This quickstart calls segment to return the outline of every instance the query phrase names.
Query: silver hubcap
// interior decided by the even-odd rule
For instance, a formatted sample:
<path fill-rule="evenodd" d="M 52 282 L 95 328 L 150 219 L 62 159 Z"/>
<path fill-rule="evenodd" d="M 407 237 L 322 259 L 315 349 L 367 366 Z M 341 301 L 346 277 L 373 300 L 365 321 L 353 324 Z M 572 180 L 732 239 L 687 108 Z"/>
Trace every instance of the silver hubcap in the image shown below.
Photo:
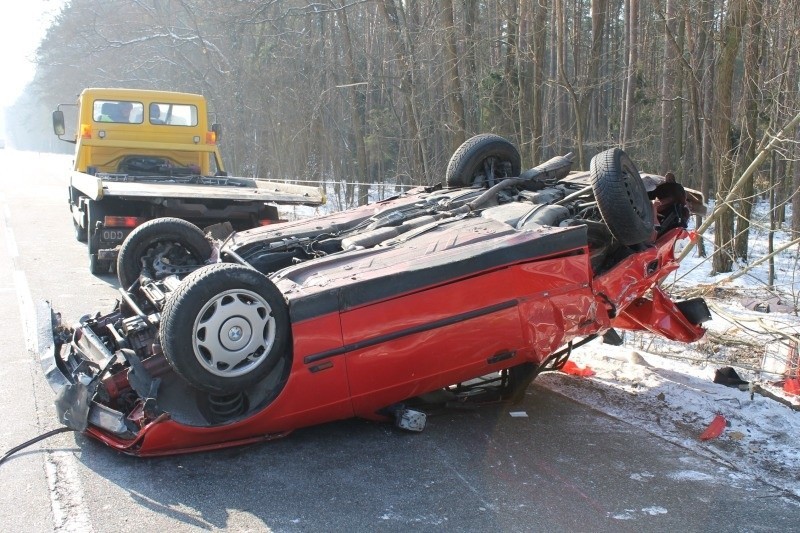
<path fill-rule="evenodd" d="M 248 290 L 236 289 L 221 293 L 213 297 L 200 311 L 194 325 L 194 353 L 200 364 L 211 373 L 223 377 L 235 377 L 247 374 L 264 362 L 275 341 L 275 322 L 270 305 L 258 294 Z"/>

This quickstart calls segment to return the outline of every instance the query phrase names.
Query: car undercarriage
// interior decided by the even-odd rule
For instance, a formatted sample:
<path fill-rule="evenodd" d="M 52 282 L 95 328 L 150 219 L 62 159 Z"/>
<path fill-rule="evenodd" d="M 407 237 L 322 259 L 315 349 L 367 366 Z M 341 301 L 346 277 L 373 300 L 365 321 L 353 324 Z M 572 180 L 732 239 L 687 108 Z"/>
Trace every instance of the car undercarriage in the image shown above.
<path fill-rule="evenodd" d="M 238 232 L 221 225 L 203 231 L 180 219 L 158 219 L 142 225 L 127 238 L 118 257 L 119 301 L 110 312 L 85 316 L 70 326 L 46 304 L 41 311 L 48 317 L 42 359 L 46 377 L 56 392 L 57 416 L 64 425 L 86 433 L 119 450 L 136 455 L 160 455 L 218 448 L 277 438 L 301 427 L 355 416 L 377 420 L 393 420 L 401 428 L 419 432 L 424 427 L 426 405 L 487 401 L 517 401 L 538 373 L 561 369 L 574 349 L 597 338 L 614 343 L 617 329 L 644 330 L 687 343 L 701 338 L 709 312 L 701 298 L 674 303 L 659 285 L 678 265 L 674 250 L 690 235 L 686 228 L 691 212 L 703 212 L 702 197 L 666 177 L 640 174 L 623 150 L 611 149 L 594 156 L 589 172 L 572 172 L 570 153 L 523 172 L 514 146 L 495 135 L 480 135 L 465 143 L 452 157 L 444 185 L 414 189 L 387 200 L 328 215 Z"/>

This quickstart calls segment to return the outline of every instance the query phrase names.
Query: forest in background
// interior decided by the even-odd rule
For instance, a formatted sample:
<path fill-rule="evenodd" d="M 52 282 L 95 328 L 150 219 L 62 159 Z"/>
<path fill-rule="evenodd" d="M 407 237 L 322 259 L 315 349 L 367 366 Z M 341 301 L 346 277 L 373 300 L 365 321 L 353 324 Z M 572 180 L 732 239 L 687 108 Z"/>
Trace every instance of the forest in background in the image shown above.
<path fill-rule="evenodd" d="M 800 129 L 791 123 L 799 115 L 800 2 L 789 0 L 392 0 L 301 2 L 294 0 L 71 0 L 49 29 L 38 50 L 36 77 L 8 115 L 8 131 L 18 149 L 69 151 L 72 145 L 57 142 L 50 127 L 50 114 L 57 104 L 73 102 L 84 87 L 129 87 L 204 93 L 224 131 L 221 147 L 228 167 L 234 174 L 332 184 L 348 205 L 365 202 L 370 185 L 377 182 L 397 187 L 440 183 L 452 151 L 473 134 L 492 132 L 505 136 L 520 148 L 526 169 L 557 154 L 576 153 L 576 168 L 587 168 L 591 156 L 614 145 L 623 147 L 642 170 L 675 173 L 680 181 L 716 200 L 714 271 L 729 272 L 737 260 L 746 260 L 753 202 L 760 196 L 773 204 L 771 224 L 780 225 L 788 206 L 800 213 Z M 761 164 L 748 177 L 745 170 L 759 157 Z M 800 234 L 800 217 L 791 217 L 796 237 Z"/>

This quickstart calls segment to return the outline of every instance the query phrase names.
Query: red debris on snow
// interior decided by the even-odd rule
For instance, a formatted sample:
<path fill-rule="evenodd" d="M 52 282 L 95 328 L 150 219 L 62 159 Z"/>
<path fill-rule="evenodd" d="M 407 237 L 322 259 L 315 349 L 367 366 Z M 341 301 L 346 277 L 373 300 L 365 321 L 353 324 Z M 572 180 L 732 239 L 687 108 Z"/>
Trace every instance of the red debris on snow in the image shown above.
<path fill-rule="evenodd" d="M 587 366 L 581 369 L 578 365 L 573 362 L 568 360 L 561 369 L 561 372 L 571 375 L 582 377 L 589 377 L 595 375 L 595 372 L 591 368 Z"/>
<path fill-rule="evenodd" d="M 719 437 L 723 432 L 727 424 L 726 420 L 721 414 L 717 414 L 713 420 L 706 429 L 699 437 L 702 441 L 713 439 Z"/>
<path fill-rule="evenodd" d="M 785 393 L 796 395 L 800 395 L 800 378 L 787 378 L 784 380 L 784 384 L 783 388 Z"/>

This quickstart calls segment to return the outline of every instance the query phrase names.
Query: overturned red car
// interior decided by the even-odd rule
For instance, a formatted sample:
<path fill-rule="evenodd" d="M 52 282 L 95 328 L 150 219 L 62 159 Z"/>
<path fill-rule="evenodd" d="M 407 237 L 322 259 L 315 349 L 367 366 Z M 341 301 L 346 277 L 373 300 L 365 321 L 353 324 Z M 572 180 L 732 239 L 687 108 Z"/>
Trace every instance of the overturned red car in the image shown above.
<path fill-rule="evenodd" d="M 109 313 L 86 316 L 73 326 L 63 325 L 59 314 L 47 307 L 52 322 L 42 360 L 46 376 L 55 391 L 59 421 L 128 454 L 152 456 L 222 448 L 281 437 L 298 428 L 354 416 L 395 422 L 401 428 L 418 431 L 424 428 L 426 401 L 518 400 L 538 373 L 560 369 L 576 347 L 599 337 L 613 342 L 616 329 L 647 330 L 671 339 L 692 343 L 704 334 L 701 323 L 711 317 L 702 299 L 674 302 L 658 285 L 676 267 L 675 246 L 689 235 L 686 229 L 690 213 L 703 209 L 701 196 L 664 177 L 640 174 L 623 150 L 611 149 L 594 156 L 589 172 L 570 172 L 572 155 L 558 157 L 523 172 L 518 151 L 509 141 L 488 133 L 468 140 L 451 158 L 444 185 L 411 190 L 388 200 L 320 217 L 230 233 L 218 226 L 203 231 L 180 219 L 158 219 L 142 225 L 127 238 L 118 256 L 119 302 Z"/>

